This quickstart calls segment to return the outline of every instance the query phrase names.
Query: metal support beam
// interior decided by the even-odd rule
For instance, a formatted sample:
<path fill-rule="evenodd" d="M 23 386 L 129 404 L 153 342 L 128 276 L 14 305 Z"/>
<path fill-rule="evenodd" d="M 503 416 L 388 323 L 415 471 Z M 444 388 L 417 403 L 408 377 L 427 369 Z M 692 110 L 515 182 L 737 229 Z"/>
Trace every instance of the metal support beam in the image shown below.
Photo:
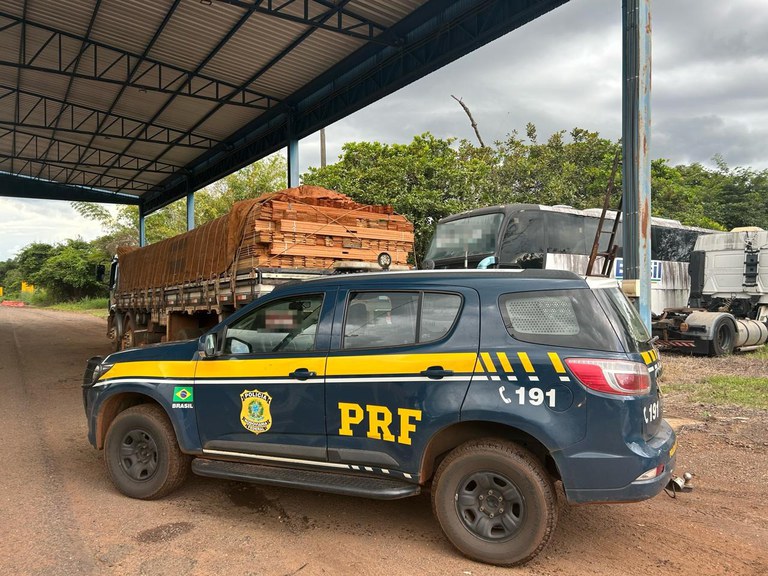
<path fill-rule="evenodd" d="M 188 192 L 186 199 L 186 204 L 187 226 L 187 232 L 195 228 L 194 202 L 194 192 Z"/>
<path fill-rule="evenodd" d="M 289 116 L 288 121 L 288 134 L 287 155 L 288 173 L 287 175 L 288 187 L 294 187 L 299 186 L 299 142 L 293 133 L 293 121 L 292 116 Z"/>
<path fill-rule="evenodd" d="M 146 230 L 145 221 L 146 215 L 142 205 L 139 205 L 139 243 L 140 247 L 146 246 Z"/>
<path fill-rule="evenodd" d="M 623 240 L 624 280 L 638 280 L 639 311 L 643 321 L 649 330 L 651 326 L 651 199 L 650 164 L 651 114 L 651 19 L 650 0 L 623 0 L 623 149 Z"/>
<path fill-rule="evenodd" d="M 43 199 L 69 201 L 81 201 L 120 204 L 137 205 L 141 202 L 139 197 L 134 195 L 116 193 L 108 191 L 63 184 L 55 182 L 13 175 L 0 172 L 0 196 L 9 197 Z"/>

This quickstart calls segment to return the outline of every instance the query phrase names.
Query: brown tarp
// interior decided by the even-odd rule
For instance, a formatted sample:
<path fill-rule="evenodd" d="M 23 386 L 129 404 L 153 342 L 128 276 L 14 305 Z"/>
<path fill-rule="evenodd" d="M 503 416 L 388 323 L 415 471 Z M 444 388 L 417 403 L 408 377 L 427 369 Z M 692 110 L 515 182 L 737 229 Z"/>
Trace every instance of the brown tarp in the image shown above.
<path fill-rule="evenodd" d="M 359 204 L 342 194 L 314 186 L 301 186 L 237 202 L 229 213 L 191 231 L 141 248 L 119 248 L 118 255 L 120 266 L 119 288 L 122 292 L 164 287 L 213 279 L 240 269 L 261 267 L 326 268 L 343 259 L 374 261 L 379 251 L 391 252 L 394 264 L 404 264 L 413 243 L 413 227 L 404 217 L 394 214 L 389 206 L 371 206 Z"/>

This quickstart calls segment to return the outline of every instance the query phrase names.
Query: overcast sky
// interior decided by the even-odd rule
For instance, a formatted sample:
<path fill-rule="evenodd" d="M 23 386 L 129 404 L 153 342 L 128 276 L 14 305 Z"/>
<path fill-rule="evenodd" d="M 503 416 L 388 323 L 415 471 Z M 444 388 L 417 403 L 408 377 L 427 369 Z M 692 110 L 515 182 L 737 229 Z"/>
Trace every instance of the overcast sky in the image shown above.
<path fill-rule="evenodd" d="M 621 0 L 574 0 L 326 129 L 329 163 L 339 156 L 343 143 L 350 141 L 410 142 L 414 136 L 428 131 L 440 138 L 465 138 L 477 143 L 468 119 L 452 95 L 462 98 L 470 108 L 486 143 L 502 139 L 515 129 L 523 134 L 526 123 L 535 123 L 541 140 L 555 131 L 577 127 L 599 132 L 604 138 L 617 139 L 621 136 L 622 24 Z M 730 166 L 748 166 L 760 170 L 768 167 L 768 0 L 653 0 L 653 76 L 651 157 L 666 158 L 673 164 L 699 162 L 711 166 L 714 154 L 720 154 Z M 89 241 L 102 233 L 97 225 L 78 216 L 66 202 L 22 200 L 0 197 L 0 261 L 13 257 L 20 248 L 33 241 L 52 243 L 79 236 Z M 319 163 L 319 136 L 315 135 L 300 142 L 300 171 Z"/>

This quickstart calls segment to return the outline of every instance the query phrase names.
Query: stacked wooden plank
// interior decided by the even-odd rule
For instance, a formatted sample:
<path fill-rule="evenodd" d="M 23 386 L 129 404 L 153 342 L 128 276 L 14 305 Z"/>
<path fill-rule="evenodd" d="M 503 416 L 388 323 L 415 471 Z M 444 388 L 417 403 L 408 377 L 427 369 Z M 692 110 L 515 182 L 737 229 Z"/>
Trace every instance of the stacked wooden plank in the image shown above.
<path fill-rule="evenodd" d="M 138 249 L 119 250 L 120 270 L 119 292 L 166 287 L 214 279 L 245 269 L 268 268 L 330 269 L 338 262 L 361 261 L 375 263 L 380 252 L 389 252 L 395 265 L 404 265 L 413 247 L 413 225 L 402 216 L 393 213 L 391 207 L 358 204 L 345 195 L 318 187 L 300 186 L 236 203 L 228 214 L 181 235 Z"/>
<path fill-rule="evenodd" d="M 303 268 L 330 268 L 337 262 L 350 260 L 375 262 L 380 252 L 388 252 L 392 257 L 393 264 L 404 265 L 413 247 L 413 225 L 402 216 L 393 213 L 391 207 L 358 204 L 345 195 L 318 187 L 302 186 L 257 199 L 247 217 L 244 235 L 237 254 L 238 268 L 245 264 L 254 267 Z"/>

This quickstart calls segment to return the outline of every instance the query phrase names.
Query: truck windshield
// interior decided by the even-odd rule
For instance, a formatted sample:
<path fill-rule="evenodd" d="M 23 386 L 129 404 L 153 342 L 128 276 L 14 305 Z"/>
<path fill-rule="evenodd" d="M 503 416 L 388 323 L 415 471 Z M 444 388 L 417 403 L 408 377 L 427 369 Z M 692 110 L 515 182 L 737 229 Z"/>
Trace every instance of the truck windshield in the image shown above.
<path fill-rule="evenodd" d="M 439 223 L 426 256 L 427 259 L 435 260 L 465 256 L 489 255 L 495 253 L 499 229 L 503 219 L 503 213 L 492 213 L 480 215 Z"/>

